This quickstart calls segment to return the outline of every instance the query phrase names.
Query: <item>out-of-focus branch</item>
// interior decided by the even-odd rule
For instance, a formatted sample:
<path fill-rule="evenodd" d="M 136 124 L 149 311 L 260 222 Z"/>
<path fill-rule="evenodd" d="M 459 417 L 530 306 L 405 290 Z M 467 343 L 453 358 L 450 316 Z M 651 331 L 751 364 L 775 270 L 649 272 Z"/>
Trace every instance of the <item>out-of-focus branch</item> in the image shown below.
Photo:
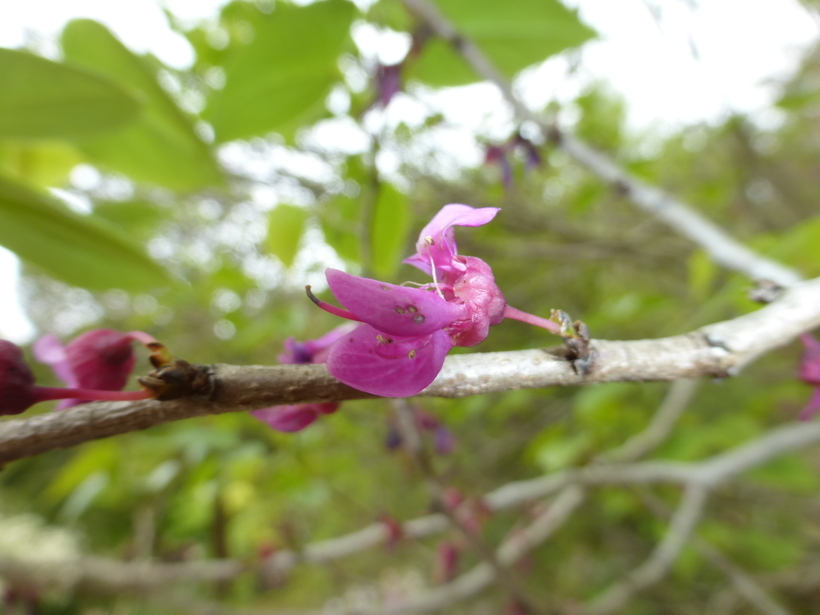
<path fill-rule="evenodd" d="M 660 581 L 669 571 L 687 542 L 702 514 L 707 498 L 707 488 L 698 484 L 692 484 L 687 487 L 680 506 L 671 519 L 668 529 L 663 539 L 644 563 L 611 586 L 584 608 L 582 612 L 586 615 L 605 615 L 618 612 L 635 594 Z"/>
<path fill-rule="evenodd" d="M 423 21 L 439 36 L 447 41 L 479 75 L 495 84 L 520 119 L 532 122 L 540 128 L 545 137 L 562 148 L 575 160 L 594 174 L 623 193 L 642 209 L 654 215 L 680 234 L 684 235 L 703 248 L 717 263 L 755 279 L 771 280 L 784 288 L 800 281 L 801 276 L 791 269 L 759 254 L 740 243 L 695 210 L 655 187 L 646 184 L 620 167 L 607 157 L 576 138 L 562 131 L 533 112 L 520 100 L 507 80 L 476 45 L 459 33 L 430 0 L 402 0 L 406 7 Z"/>
<path fill-rule="evenodd" d="M 209 561 L 167 564 L 130 563 L 95 558 L 72 561 L 48 562 L 32 562 L 0 557 L 0 577 L 38 587 L 69 587 L 100 593 L 145 592 L 159 586 L 182 582 L 230 580 L 252 568 L 264 574 L 275 576 L 285 573 L 299 563 L 324 563 L 372 548 L 387 541 L 391 533 L 383 523 L 375 523 L 360 530 L 337 538 L 308 544 L 301 551 L 281 550 L 257 565 L 239 561 Z M 712 488 L 742 473 L 780 456 L 820 442 L 820 423 L 788 424 L 724 453 L 695 463 L 658 462 L 652 461 L 616 466 L 593 465 L 586 468 L 565 471 L 533 479 L 509 483 L 483 496 L 482 500 L 491 511 L 507 509 L 546 497 L 576 485 L 625 484 L 644 484 L 656 482 L 691 483 Z M 409 521 L 402 525 L 402 536 L 411 539 L 419 539 L 439 533 L 450 527 L 447 517 L 442 514 L 433 514 Z M 501 547 L 497 555 L 500 561 L 507 562 L 504 550 L 512 547 Z"/>
<path fill-rule="evenodd" d="M 820 326 L 820 282 L 820 278 L 798 284 L 784 292 L 778 300 L 750 314 L 704 327 L 687 334 L 661 339 L 620 342 L 601 340 L 593 341 L 594 363 L 588 372 L 576 373 L 572 364 L 561 356 L 561 349 L 538 349 L 508 352 L 467 354 L 448 357 L 436 381 L 422 392 L 424 396 L 457 397 L 494 392 L 561 385 L 581 385 L 621 381 L 666 381 L 703 376 L 717 377 L 736 374 L 744 366 L 762 354 L 789 343 L 802 333 Z M 372 397 L 336 381 L 323 365 L 235 366 L 218 364 L 213 367 L 214 394 L 209 399 L 193 397 L 170 401 L 106 402 L 83 405 L 67 411 L 40 415 L 25 419 L 0 421 L 0 463 L 92 440 L 192 417 L 249 410 L 280 404 L 332 401 Z"/>
<path fill-rule="evenodd" d="M 571 484 L 593 485 L 612 484 L 634 484 L 663 483 L 698 484 L 712 489 L 741 473 L 763 464 L 781 455 L 797 451 L 802 448 L 820 443 L 820 422 L 785 425 L 771 430 L 767 434 L 721 454 L 696 463 L 650 461 L 621 465 L 592 465 L 585 468 L 568 470 L 533 479 L 508 484 L 485 496 L 484 500 L 493 508 L 497 500 L 506 501 L 513 500 L 526 501 L 544 497 Z"/>
<path fill-rule="evenodd" d="M 710 543 L 694 534 L 690 542 L 695 551 L 711 565 L 721 571 L 731 583 L 736 594 L 744 599 L 749 605 L 757 610 L 763 615 L 790 615 L 790 613 L 777 603 L 766 590 L 751 577 Z M 650 492 L 641 490 L 640 495 L 644 503 L 656 514 L 661 517 L 666 518 L 670 516 L 670 512 L 662 501 Z"/>
<path fill-rule="evenodd" d="M 241 562 L 232 560 L 215 560 L 169 564 L 145 562 L 123 562 L 107 559 L 90 557 L 79 560 L 51 561 L 25 560 L 0 556 L 0 577 L 16 586 L 98 595 L 103 594 L 143 594 L 147 589 L 165 587 L 187 582 L 219 582 L 233 579 L 246 570 L 246 565 Z"/>
<path fill-rule="evenodd" d="M 682 379 L 672 383 L 661 405 L 654 415 L 649 425 L 642 431 L 629 439 L 620 446 L 604 453 L 595 460 L 601 463 L 622 463 L 636 460 L 646 455 L 659 445 L 668 437 L 677 421 L 692 399 L 700 383 L 693 379 Z"/>
<path fill-rule="evenodd" d="M 529 602 L 515 577 L 509 574 L 497 557 L 491 546 L 484 541 L 474 528 L 468 527 L 456 510 L 452 508 L 446 497 L 446 488 L 436 473 L 431 456 L 424 446 L 414 413 L 406 399 L 395 399 L 393 404 L 398 420 L 398 425 L 405 448 L 411 455 L 422 474 L 437 508 L 441 510 L 451 526 L 459 533 L 462 539 L 490 568 L 493 576 L 519 604 L 525 605 L 528 612 L 535 612 L 534 607 Z"/>
<path fill-rule="evenodd" d="M 338 612 L 330 611 L 328 615 L 403 615 L 433 612 L 450 606 L 460 601 L 478 594 L 496 580 L 496 573 L 492 564 L 483 562 L 451 582 L 415 596 L 401 603 L 381 606 L 372 609 L 360 608 L 352 612 Z M 546 540 L 568 519 L 571 514 L 584 500 L 584 492 L 580 487 L 572 486 L 565 489 L 552 501 L 547 509 L 531 524 L 505 541 L 496 552 L 497 561 L 501 566 L 509 567 L 529 551 Z"/>

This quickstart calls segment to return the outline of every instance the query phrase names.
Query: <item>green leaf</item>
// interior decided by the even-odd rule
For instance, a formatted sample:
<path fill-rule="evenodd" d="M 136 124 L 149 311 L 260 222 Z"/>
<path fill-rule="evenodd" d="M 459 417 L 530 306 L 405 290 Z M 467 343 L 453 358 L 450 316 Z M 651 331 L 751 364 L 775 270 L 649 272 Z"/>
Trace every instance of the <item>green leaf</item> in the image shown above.
<path fill-rule="evenodd" d="M 136 90 L 144 102 L 142 113 L 137 121 L 118 131 L 97 138 L 77 140 L 78 145 L 97 164 L 126 174 L 138 181 L 158 184 L 177 190 L 189 190 L 223 183 L 223 178 L 210 147 L 197 136 L 190 118 L 185 115 L 158 83 L 154 71 L 145 61 L 131 52 L 102 25 L 92 20 L 82 19 L 70 22 L 65 28 L 62 35 L 63 50 L 68 61 L 95 70 Z"/>
<path fill-rule="evenodd" d="M 550 56 L 580 44 L 595 36 L 595 32 L 580 21 L 574 11 L 570 11 L 557 0 L 508 0 L 504 2 L 476 2 L 472 0 L 437 0 L 438 7 L 453 23 L 459 32 L 473 41 L 489 58 L 496 68 L 509 78 L 527 66 L 544 60 Z M 419 59 L 410 66 L 408 76 L 434 86 L 455 86 L 481 80 L 449 44 L 439 39 L 430 39 L 425 45 Z"/>
<path fill-rule="evenodd" d="M 10 180 L 0 177 L 0 244 L 14 252 L 23 259 L 41 268 L 51 275 L 69 284 L 95 290 L 114 288 L 143 291 L 155 286 L 168 284 L 169 280 L 163 269 L 113 227 L 94 216 L 82 216 L 71 212 L 54 199 Z"/>
<path fill-rule="evenodd" d="M 343 195 L 337 195 L 322 207 L 320 222 L 326 242 L 337 252 L 339 256 L 347 261 L 359 263 L 361 259 L 361 248 L 358 237 L 359 233 L 358 222 L 360 211 L 360 205 L 359 200 Z"/>
<path fill-rule="evenodd" d="M 0 143 L 0 172 L 24 181 L 28 184 L 43 187 L 51 186 L 56 187 L 65 184 L 70 172 L 75 166 L 83 161 L 82 155 L 76 148 L 65 142 L 53 141 L 7 140 Z"/>
<path fill-rule="evenodd" d="M 94 214 L 122 229 L 130 236 L 142 241 L 150 239 L 155 233 L 157 229 L 166 218 L 166 214 L 161 207 L 148 201 L 104 201 L 94 203 Z"/>
<path fill-rule="evenodd" d="M 287 268 L 291 266 L 298 251 L 299 244 L 303 234 L 308 217 L 308 212 L 303 208 L 290 205 L 279 205 L 270 212 L 267 238 L 266 243 L 269 252 L 278 257 Z"/>
<path fill-rule="evenodd" d="M 218 142 L 264 134 L 271 131 L 292 130 L 294 126 L 314 117 L 316 105 L 322 103 L 339 76 L 338 57 L 348 43 L 350 26 L 356 11 L 354 5 L 346 0 L 327 0 L 301 7 L 279 1 L 271 14 L 259 14 L 252 42 L 241 48 L 225 63 L 226 82 L 224 88 L 213 92 L 204 113 L 205 118 L 213 124 Z"/>
<path fill-rule="evenodd" d="M 375 276 L 379 278 L 390 278 L 394 276 L 405 253 L 405 245 L 411 225 L 411 214 L 407 196 L 389 184 L 382 184 L 379 189 L 378 198 L 375 207 L 371 237 L 371 267 Z"/>
<path fill-rule="evenodd" d="M 136 118 L 140 105 L 136 98 L 124 88 L 110 80 L 82 69 L 61 64 L 24 52 L 0 48 L 0 136 L 27 138 L 59 138 L 89 135 L 121 127 Z"/>

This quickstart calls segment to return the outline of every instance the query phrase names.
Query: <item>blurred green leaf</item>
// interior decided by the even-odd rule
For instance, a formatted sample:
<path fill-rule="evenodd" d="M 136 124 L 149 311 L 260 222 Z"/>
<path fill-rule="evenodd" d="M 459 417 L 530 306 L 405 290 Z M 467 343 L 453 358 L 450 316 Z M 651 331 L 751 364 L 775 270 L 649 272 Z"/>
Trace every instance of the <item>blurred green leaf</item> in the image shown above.
<path fill-rule="evenodd" d="M 81 19 L 72 21 L 65 27 L 62 36 L 62 46 L 68 61 L 97 71 L 137 91 L 144 103 L 139 119 L 125 128 L 98 138 L 77 140 L 78 145 L 96 163 L 104 167 L 127 174 L 135 180 L 159 184 L 177 190 L 189 190 L 222 183 L 223 179 L 210 147 L 198 137 L 194 130 L 193 123 L 179 108 L 157 81 L 155 73 L 145 61 L 132 53 L 102 25 L 92 20 Z"/>
<path fill-rule="evenodd" d="M 316 115 L 316 105 L 322 105 L 331 87 L 339 78 L 338 59 L 349 39 L 349 30 L 356 11 L 354 5 L 346 0 L 326 0 L 302 7 L 280 1 L 269 15 L 259 14 L 252 42 L 241 48 L 225 63 L 226 82 L 224 88 L 213 92 L 204 113 L 206 119 L 212 123 L 219 142 L 265 134 L 272 131 L 293 130 L 294 124 Z"/>
<path fill-rule="evenodd" d="M 359 200 L 342 195 L 337 195 L 323 206 L 321 214 L 321 223 L 326 242 L 345 260 L 353 262 L 359 262 L 361 258 L 361 248 L 358 238 L 358 218 L 360 207 Z"/>
<path fill-rule="evenodd" d="M 86 136 L 120 127 L 136 118 L 140 105 L 136 98 L 125 88 L 106 78 L 83 69 L 58 63 L 24 52 L 0 48 L 0 137 L 55 138 Z"/>
<path fill-rule="evenodd" d="M 156 204 L 146 201 L 102 201 L 94 204 L 94 214 L 120 228 L 130 236 L 143 241 L 147 240 L 154 235 L 157 229 L 166 218 L 166 213 Z"/>
<path fill-rule="evenodd" d="M 267 250 L 281 260 L 285 267 L 291 267 L 298 250 L 308 217 L 308 212 L 303 208 L 290 205 L 278 205 L 269 214 L 266 244 Z"/>
<path fill-rule="evenodd" d="M 57 187 L 65 184 L 71 169 L 84 160 L 81 153 L 68 143 L 57 141 L 36 141 L 10 140 L 0 142 L 0 172 L 40 187 Z"/>
<path fill-rule="evenodd" d="M 489 58 L 496 68 L 509 77 L 527 66 L 544 60 L 553 55 L 582 43 L 595 36 L 595 32 L 580 21 L 574 11 L 569 10 L 557 0 L 508 0 L 504 2 L 476 2 L 472 0 L 438 0 L 436 3 L 445 16 L 451 20 L 459 32 L 473 41 Z M 434 38 L 427 41 L 418 60 L 411 65 L 408 76 L 434 86 L 455 86 L 481 80 L 447 42 Z"/>
<path fill-rule="evenodd" d="M 115 288 L 146 291 L 151 287 L 168 284 L 169 280 L 163 269 L 144 254 L 141 249 L 119 233 L 117 229 L 94 216 L 82 216 L 71 212 L 54 199 L 0 176 L 0 244 L 14 252 L 23 259 L 40 267 L 54 277 L 73 285 L 96 290 Z"/>
<path fill-rule="evenodd" d="M 407 196 L 389 184 L 382 184 L 379 188 L 379 192 L 373 217 L 373 223 L 371 235 L 371 267 L 376 277 L 380 278 L 392 278 L 395 274 L 402 259 L 405 255 L 405 246 L 411 226 L 411 216 L 410 207 Z"/>

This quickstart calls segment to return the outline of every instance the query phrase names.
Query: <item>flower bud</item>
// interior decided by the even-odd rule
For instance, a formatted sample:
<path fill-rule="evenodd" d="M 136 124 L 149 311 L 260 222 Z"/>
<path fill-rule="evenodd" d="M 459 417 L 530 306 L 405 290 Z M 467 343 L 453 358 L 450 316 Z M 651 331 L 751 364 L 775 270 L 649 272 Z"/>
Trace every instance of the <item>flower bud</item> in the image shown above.
<path fill-rule="evenodd" d="M 34 383 L 34 377 L 30 369 L 24 360 L 20 348 L 14 344 L 5 340 L 0 340 L 0 415 L 14 415 L 22 413 L 37 401 Z"/>

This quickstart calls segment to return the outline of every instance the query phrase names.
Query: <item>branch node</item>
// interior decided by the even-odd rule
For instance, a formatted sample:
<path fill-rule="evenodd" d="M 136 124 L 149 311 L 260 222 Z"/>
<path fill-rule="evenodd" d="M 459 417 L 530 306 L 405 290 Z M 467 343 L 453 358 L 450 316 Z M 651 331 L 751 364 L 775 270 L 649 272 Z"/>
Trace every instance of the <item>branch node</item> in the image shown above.
<path fill-rule="evenodd" d="M 155 398 L 160 401 L 166 401 L 196 395 L 211 398 L 215 390 L 215 383 L 214 374 L 211 366 L 203 365 L 193 365 L 182 359 L 178 359 L 157 369 L 145 376 L 138 379 L 139 383 L 154 394 Z"/>

